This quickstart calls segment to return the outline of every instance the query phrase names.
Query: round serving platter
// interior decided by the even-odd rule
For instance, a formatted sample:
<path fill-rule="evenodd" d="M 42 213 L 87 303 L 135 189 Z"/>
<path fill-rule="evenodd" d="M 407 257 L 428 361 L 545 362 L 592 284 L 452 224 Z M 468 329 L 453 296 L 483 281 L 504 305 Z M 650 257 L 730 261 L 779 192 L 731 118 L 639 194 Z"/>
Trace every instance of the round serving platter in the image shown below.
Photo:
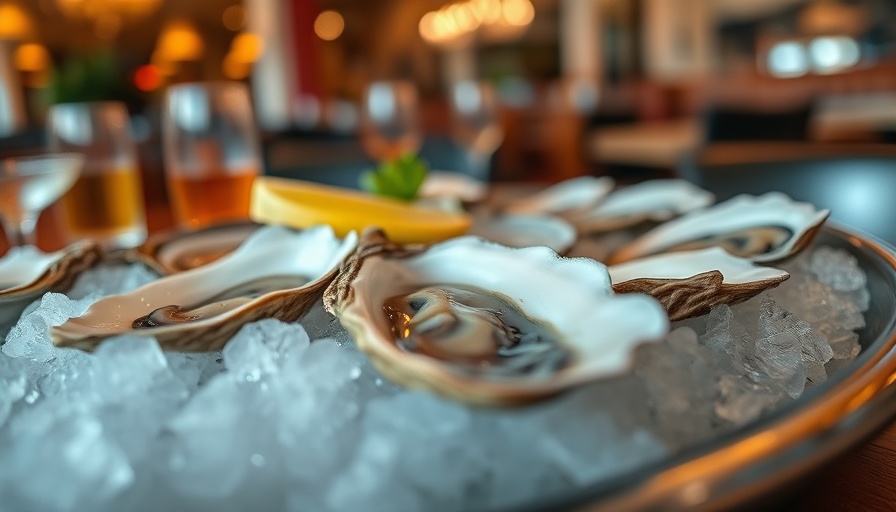
<path fill-rule="evenodd" d="M 590 512 L 633 510 L 729 510 L 733 508 L 749 510 L 781 500 L 801 488 L 795 484 L 878 432 L 896 416 L 896 308 L 896 249 L 873 237 L 837 225 L 827 225 L 819 235 L 818 243 L 846 250 L 854 256 L 867 275 L 871 300 L 869 310 L 865 312 L 866 327 L 858 332 L 862 353 L 824 383 L 804 393 L 800 398 L 758 421 L 672 456 L 572 493 L 550 496 L 515 511 L 581 510 Z"/>

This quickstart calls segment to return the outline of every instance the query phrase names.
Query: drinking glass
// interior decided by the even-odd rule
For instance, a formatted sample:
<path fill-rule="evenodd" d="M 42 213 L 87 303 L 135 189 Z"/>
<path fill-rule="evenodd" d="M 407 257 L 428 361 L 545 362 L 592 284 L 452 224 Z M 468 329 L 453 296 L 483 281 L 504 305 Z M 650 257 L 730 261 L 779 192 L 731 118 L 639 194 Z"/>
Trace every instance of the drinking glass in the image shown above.
<path fill-rule="evenodd" d="M 500 114 L 495 91 L 488 82 L 460 81 L 453 86 L 451 98 L 452 114 L 452 136 L 455 142 L 465 150 L 470 166 L 472 175 L 476 178 L 484 181 L 488 180 L 490 158 L 503 141 L 503 132 L 500 122 Z"/>
<path fill-rule="evenodd" d="M 418 94 L 415 87 L 412 83 L 404 81 L 382 81 L 370 84 L 365 92 L 360 119 L 360 133 L 362 145 L 369 156 L 378 162 L 394 160 L 407 153 L 417 153 L 422 142 L 422 136 L 419 118 Z"/>
<path fill-rule="evenodd" d="M 252 183 L 261 166 L 254 115 L 246 85 L 235 82 L 177 84 L 168 90 L 163 118 L 163 137 L 167 184 L 176 220 L 183 227 L 196 228 L 216 223 L 232 222 L 248 219 Z"/>
<path fill-rule="evenodd" d="M 10 245 L 36 245 L 35 227 L 40 213 L 72 187 L 81 171 L 84 159 L 80 154 L 49 154 L 34 156 L 9 158 L 0 162 L 0 217 Z"/>
<path fill-rule="evenodd" d="M 125 104 L 118 102 L 89 102 L 53 105 L 48 114 L 48 140 L 51 151 L 77 152 L 84 155 L 83 169 L 73 187 L 62 197 L 61 202 L 65 231 L 70 239 L 91 238 L 110 248 L 132 247 L 140 244 L 146 238 L 146 227 L 142 188 L 135 147 L 130 132 L 130 122 Z"/>

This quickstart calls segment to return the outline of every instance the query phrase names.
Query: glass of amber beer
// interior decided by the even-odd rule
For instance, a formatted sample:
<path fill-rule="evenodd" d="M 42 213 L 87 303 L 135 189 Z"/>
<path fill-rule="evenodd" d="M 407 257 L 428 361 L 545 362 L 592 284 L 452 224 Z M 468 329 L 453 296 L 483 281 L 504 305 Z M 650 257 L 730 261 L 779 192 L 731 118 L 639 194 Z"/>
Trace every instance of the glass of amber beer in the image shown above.
<path fill-rule="evenodd" d="M 175 216 L 181 227 L 196 228 L 211 224 L 238 221 L 248 219 L 251 186 L 254 178 L 259 173 L 260 161 L 254 117 L 246 85 L 234 82 L 184 84 L 171 87 L 167 93 L 163 127 L 166 173 L 169 192 Z"/>
<path fill-rule="evenodd" d="M 75 184 L 60 200 L 66 232 L 71 239 L 92 238 L 111 248 L 129 247 L 140 244 L 146 237 L 146 226 L 141 182 L 127 109 L 122 102 L 90 102 L 53 105 L 48 113 L 48 143 L 51 151 L 81 153 L 85 157 L 83 169 Z"/>

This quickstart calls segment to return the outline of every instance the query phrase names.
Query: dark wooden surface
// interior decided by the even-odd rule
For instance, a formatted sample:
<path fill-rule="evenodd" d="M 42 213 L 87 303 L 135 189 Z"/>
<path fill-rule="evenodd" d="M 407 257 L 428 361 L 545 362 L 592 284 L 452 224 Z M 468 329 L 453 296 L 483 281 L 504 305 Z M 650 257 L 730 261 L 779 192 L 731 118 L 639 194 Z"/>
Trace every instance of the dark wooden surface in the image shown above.
<path fill-rule="evenodd" d="M 795 510 L 801 512 L 866 511 L 896 511 L 896 422 L 864 445 L 858 447 L 811 478 L 799 492 L 780 506 L 780 510 Z M 38 227 L 39 244 L 43 250 L 54 250 L 62 247 L 64 243 L 62 232 L 57 223 L 57 212 L 51 207 L 41 216 Z M 146 202 L 148 230 L 152 232 L 175 226 L 166 198 L 149 193 Z M 0 242 L 0 253 L 4 253 L 7 247 L 5 239 Z"/>

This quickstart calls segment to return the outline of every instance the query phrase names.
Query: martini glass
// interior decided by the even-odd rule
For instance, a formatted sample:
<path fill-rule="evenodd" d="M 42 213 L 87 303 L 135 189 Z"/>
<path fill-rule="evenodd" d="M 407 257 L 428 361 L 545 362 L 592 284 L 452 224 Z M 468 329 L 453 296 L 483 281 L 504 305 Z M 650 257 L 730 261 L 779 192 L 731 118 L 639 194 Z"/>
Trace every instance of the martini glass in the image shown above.
<path fill-rule="evenodd" d="M 35 228 L 39 214 L 48 206 L 58 199 L 73 186 L 81 170 L 83 163 L 83 155 L 67 153 L 11 158 L 0 160 L 0 219 L 11 245 L 36 245 Z"/>

